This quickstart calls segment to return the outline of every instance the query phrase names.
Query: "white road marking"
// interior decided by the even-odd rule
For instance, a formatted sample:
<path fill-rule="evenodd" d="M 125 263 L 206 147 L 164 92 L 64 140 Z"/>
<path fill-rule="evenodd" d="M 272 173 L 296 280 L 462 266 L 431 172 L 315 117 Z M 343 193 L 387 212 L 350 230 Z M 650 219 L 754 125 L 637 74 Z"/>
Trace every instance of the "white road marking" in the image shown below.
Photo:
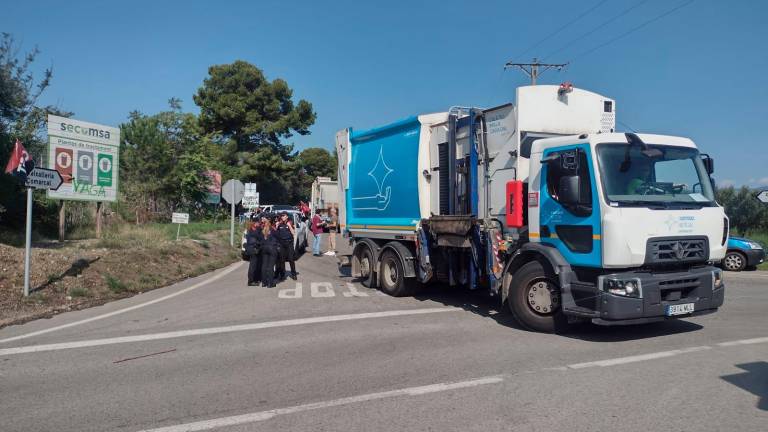
<path fill-rule="evenodd" d="M 188 292 L 215 281 L 239 268 L 243 262 L 239 262 L 203 281 L 201 281 L 191 286 L 171 294 L 143 303 L 115 311 L 74 322 L 53 327 L 29 333 L 0 340 L 0 343 L 4 343 L 36 336 L 95 321 L 118 315 L 141 308 L 167 300 Z"/>
<path fill-rule="evenodd" d="M 768 343 L 768 337 L 761 337 L 763 338 L 744 339 L 742 340 L 730 341 L 716 344 L 719 346 L 726 347 L 730 346 L 745 345 L 755 344 L 762 343 Z"/>
<path fill-rule="evenodd" d="M 311 296 L 314 298 L 320 298 L 335 297 L 335 292 L 333 288 L 333 284 L 329 282 L 311 282 L 310 287 Z"/>
<path fill-rule="evenodd" d="M 281 415 L 285 415 L 314 410 L 384 399 L 406 396 L 415 396 L 500 383 L 504 381 L 503 376 L 490 376 L 472 380 L 443 383 L 361 395 L 282 408 L 208 420 L 145 430 L 140 432 L 179 432 L 202 431 L 231 426 L 253 423 L 268 420 Z"/>
<path fill-rule="evenodd" d="M 712 349 L 708 346 L 699 346 L 697 347 L 693 347 L 675 350 L 667 351 L 631 356 L 581 363 L 568 365 L 568 368 L 575 369 L 579 369 L 591 367 L 604 367 L 649 360 L 670 357 L 682 354 Z"/>
<path fill-rule="evenodd" d="M 278 298 L 285 299 L 290 299 L 301 298 L 303 294 L 303 285 L 301 282 L 297 282 L 294 288 L 287 288 L 281 289 L 278 293 Z"/>
<path fill-rule="evenodd" d="M 359 291 L 355 285 L 351 283 L 346 283 L 347 288 L 349 292 L 344 292 L 342 293 L 344 297 L 367 297 L 369 296 L 366 292 Z"/>
<path fill-rule="evenodd" d="M 399 310 L 367 313 L 327 316 L 266 322 L 222 327 L 217 327 L 187 330 L 130 336 L 38 345 L 0 349 L 0 357 L 4 356 L 31 353 L 62 350 L 118 344 L 150 341 L 195 336 L 247 331 L 283 327 L 334 322 L 367 319 L 429 314 L 461 311 L 464 309 L 452 307 L 442 307 L 440 308 L 430 308 Z"/>

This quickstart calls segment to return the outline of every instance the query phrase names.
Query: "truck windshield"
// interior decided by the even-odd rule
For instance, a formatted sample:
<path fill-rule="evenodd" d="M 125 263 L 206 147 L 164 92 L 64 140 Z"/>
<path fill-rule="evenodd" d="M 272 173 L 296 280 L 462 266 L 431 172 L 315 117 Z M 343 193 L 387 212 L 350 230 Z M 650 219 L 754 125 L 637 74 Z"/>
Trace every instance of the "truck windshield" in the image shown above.
<path fill-rule="evenodd" d="M 694 148 L 659 145 L 648 145 L 646 150 L 639 144 L 613 143 L 597 145 L 598 160 L 604 192 L 609 205 L 628 206 L 715 206 L 714 197 L 710 180 L 698 151 Z"/>

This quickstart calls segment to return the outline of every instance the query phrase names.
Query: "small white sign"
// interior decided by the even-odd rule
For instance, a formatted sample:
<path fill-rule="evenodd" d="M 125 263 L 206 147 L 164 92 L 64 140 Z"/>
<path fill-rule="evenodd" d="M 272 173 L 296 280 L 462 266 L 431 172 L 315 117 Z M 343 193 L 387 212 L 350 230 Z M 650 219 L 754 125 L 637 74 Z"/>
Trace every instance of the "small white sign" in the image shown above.
<path fill-rule="evenodd" d="M 254 194 L 249 196 L 247 193 L 244 197 L 243 196 L 242 203 L 243 207 L 247 208 L 248 209 L 253 209 L 259 207 L 259 201 L 260 201 L 258 191 Z"/>
<path fill-rule="evenodd" d="M 768 190 L 763 190 L 756 195 L 757 199 L 763 203 L 768 203 Z"/>
<path fill-rule="evenodd" d="M 172 216 L 172 223 L 177 224 L 188 224 L 189 222 L 189 214 L 187 213 L 173 213 Z"/>

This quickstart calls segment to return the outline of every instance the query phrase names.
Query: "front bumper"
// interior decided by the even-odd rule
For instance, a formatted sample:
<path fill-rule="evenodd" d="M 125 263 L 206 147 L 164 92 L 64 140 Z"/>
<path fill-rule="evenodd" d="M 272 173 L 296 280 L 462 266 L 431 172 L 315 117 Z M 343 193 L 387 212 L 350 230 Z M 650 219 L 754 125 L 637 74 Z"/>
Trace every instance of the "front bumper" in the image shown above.
<path fill-rule="evenodd" d="M 747 250 L 743 250 L 746 256 L 746 267 L 753 267 L 758 265 L 764 262 L 765 258 L 765 251 L 762 249 L 751 249 Z"/>
<path fill-rule="evenodd" d="M 623 278 L 636 278 L 640 280 L 642 288 L 642 298 L 623 297 L 598 290 L 595 306 L 596 316 L 591 321 L 596 324 L 608 325 L 637 324 L 705 314 L 714 312 L 723 304 L 725 284 L 714 290 L 713 272 L 720 270 L 713 267 L 706 266 L 683 271 L 661 273 L 633 271 L 616 274 Z M 693 303 L 693 313 L 669 316 L 667 313 L 669 306 L 686 304 Z"/>

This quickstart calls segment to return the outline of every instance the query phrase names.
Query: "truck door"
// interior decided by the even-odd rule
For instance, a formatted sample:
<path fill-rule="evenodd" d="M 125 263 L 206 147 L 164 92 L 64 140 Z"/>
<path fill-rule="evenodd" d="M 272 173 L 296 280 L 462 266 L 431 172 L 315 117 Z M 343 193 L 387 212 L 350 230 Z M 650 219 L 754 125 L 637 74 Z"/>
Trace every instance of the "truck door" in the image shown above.
<path fill-rule="evenodd" d="M 542 165 L 540 195 L 540 242 L 554 245 L 572 266 L 601 267 L 601 226 L 600 209 L 596 187 L 591 151 L 588 144 L 577 144 L 546 149 L 542 156 Z"/>

